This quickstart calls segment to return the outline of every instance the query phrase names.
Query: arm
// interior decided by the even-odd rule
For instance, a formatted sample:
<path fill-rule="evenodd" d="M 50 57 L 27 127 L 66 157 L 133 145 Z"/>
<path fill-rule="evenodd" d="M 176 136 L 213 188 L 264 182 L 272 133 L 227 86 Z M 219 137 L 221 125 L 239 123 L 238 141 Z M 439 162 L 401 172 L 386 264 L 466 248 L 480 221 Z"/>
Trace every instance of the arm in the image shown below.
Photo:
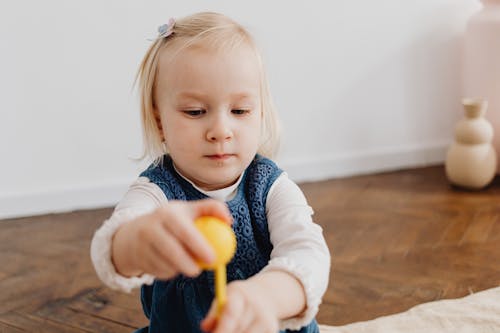
<path fill-rule="evenodd" d="M 281 270 L 268 270 L 252 277 L 248 281 L 256 292 L 269 298 L 271 306 L 274 310 L 276 317 L 281 320 L 295 316 L 305 310 L 306 304 L 306 296 L 304 290 L 300 281 L 293 275 Z"/>
<path fill-rule="evenodd" d="M 180 273 L 193 278 L 201 273 L 201 268 L 196 261 L 211 263 L 215 258 L 214 252 L 208 242 L 196 228 L 194 222 L 196 218 L 205 215 L 215 216 L 230 224 L 231 218 L 226 205 L 213 199 L 191 201 L 179 201 L 173 200 L 166 203 L 151 213 L 139 217 L 119 228 L 113 238 L 112 253 L 112 259 L 117 271 L 126 276 L 132 276 L 145 273 L 151 274 L 160 279 L 169 279 Z"/>
<path fill-rule="evenodd" d="M 143 284 L 153 284 L 154 276 L 148 274 L 138 275 L 134 277 L 127 277 L 118 273 L 112 260 L 112 240 L 117 230 L 122 226 L 138 217 L 152 212 L 167 200 L 162 191 L 145 177 L 140 177 L 131 185 L 126 193 L 115 208 L 113 213 L 94 234 L 91 244 L 91 259 L 97 274 L 101 281 L 109 287 L 113 289 L 128 292 L 135 288 L 139 287 Z"/>
<path fill-rule="evenodd" d="M 283 173 L 275 182 L 270 190 L 266 204 L 269 230 L 273 247 L 269 264 L 261 272 L 281 271 L 289 274 L 299 281 L 305 296 L 305 306 L 302 311 L 286 318 L 281 318 L 280 328 L 296 329 L 309 323 L 316 315 L 329 282 L 330 262 L 330 254 L 322 233 L 322 228 L 312 220 L 313 211 L 299 187 Z"/>
<path fill-rule="evenodd" d="M 203 215 L 214 215 L 230 223 L 231 219 L 227 208 L 223 203 L 213 200 L 202 200 L 190 202 L 171 201 L 167 203 L 162 191 L 155 185 L 150 183 L 146 178 L 140 179 L 133 184 L 123 200 L 118 205 L 113 214 L 94 235 L 91 247 L 91 256 L 98 275 L 104 283 L 112 288 L 127 291 L 144 283 L 152 283 L 155 277 L 165 279 L 171 278 L 179 273 L 183 273 L 188 276 L 196 276 L 201 271 L 195 260 L 210 262 L 213 258 L 213 252 L 208 244 L 192 223 L 196 217 Z"/>
<path fill-rule="evenodd" d="M 215 317 L 215 308 L 213 307 L 202 324 L 202 329 L 217 333 L 237 331 L 244 331 L 250 327 L 256 331 L 278 331 L 278 326 L 282 329 L 297 329 L 308 324 L 315 316 L 328 283 L 330 256 L 320 227 L 311 221 L 312 211 L 299 188 L 284 174 L 278 178 L 269 193 L 266 205 L 269 229 L 273 246 L 270 262 L 260 273 L 246 280 L 231 282 L 228 286 L 228 299 L 218 324 Z"/>

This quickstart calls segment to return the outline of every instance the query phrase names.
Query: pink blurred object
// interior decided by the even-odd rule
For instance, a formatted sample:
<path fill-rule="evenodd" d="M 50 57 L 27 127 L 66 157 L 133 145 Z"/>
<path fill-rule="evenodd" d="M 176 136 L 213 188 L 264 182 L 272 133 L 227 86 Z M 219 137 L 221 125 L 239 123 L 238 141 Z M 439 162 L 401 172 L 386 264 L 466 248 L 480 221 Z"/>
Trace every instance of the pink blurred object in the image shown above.
<path fill-rule="evenodd" d="M 480 11 L 471 16 L 468 22 L 465 34 L 464 53 L 464 97 L 475 98 L 482 98 L 487 100 L 489 105 L 489 112 L 485 115 L 492 125 L 494 132 L 493 145 L 498 156 L 500 156 L 500 0 L 481 0 L 483 7 Z M 497 168 L 497 173 L 500 173 L 500 168 Z"/>

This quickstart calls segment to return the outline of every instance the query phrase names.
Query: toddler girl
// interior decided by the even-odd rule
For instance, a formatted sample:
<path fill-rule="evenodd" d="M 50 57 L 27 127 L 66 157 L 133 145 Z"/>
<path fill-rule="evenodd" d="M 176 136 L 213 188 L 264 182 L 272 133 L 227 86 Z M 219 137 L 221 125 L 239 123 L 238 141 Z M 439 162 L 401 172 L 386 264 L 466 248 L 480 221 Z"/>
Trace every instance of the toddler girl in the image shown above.
<path fill-rule="evenodd" d="M 280 331 L 319 332 L 314 318 L 328 283 L 330 258 L 321 227 L 311 221 L 312 210 L 298 186 L 266 156 L 271 156 L 277 143 L 277 124 L 260 55 L 251 37 L 245 29 L 225 16 L 214 13 L 200 13 L 175 21 L 171 20 L 159 29 L 160 34 L 148 50 L 139 69 L 138 77 L 146 152 L 154 161 L 131 186 L 110 217 L 96 232 L 92 240 L 91 255 L 98 276 L 108 287 L 126 291 L 141 286 L 141 301 L 150 325 L 138 332 L 273 332 Z M 227 301 L 219 318 L 214 303 L 214 277 L 212 272 L 202 272 L 196 262 L 214 260 L 212 249 L 194 226 L 193 220 L 204 215 L 215 216 L 232 225 L 237 238 L 237 249 L 234 257 L 227 267 Z"/>

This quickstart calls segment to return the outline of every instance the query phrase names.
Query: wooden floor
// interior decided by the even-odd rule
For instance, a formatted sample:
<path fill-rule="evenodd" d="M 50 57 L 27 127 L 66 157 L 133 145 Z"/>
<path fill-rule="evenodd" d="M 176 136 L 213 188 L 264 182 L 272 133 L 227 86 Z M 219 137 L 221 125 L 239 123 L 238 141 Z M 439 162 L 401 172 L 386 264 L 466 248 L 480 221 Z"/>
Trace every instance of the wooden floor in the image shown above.
<path fill-rule="evenodd" d="M 470 192 L 450 187 L 445 179 L 443 168 L 439 166 L 413 170 L 335 180 L 301 185 L 315 211 L 315 220 L 323 226 L 332 255 L 332 272 L 329 287 L 317 317 L 321 324 L 338 325 L 403 311 L 417 304 L 445 298 L 453 298 L 500 285 L 500 178 L 482 192 Z M 131 332 L 135 328 L 146 324 L 140 305 L 138 293 L 126 294 L 114 292 L 101 285 L 94 272 L 89 257 L 89 245 L 93 232 L 110 213 L 111 209 L 96 210 L 0 221 L 0 332 Z"/>

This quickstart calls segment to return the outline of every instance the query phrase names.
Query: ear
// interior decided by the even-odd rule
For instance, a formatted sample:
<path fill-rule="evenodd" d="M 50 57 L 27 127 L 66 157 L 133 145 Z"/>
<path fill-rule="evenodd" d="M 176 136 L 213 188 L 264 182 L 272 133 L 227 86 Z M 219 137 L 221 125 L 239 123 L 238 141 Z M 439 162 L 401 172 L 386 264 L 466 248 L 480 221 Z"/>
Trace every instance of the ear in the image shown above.
<path fill-rule="evenodd" d="M 162 142 L 166 141 L 165 140 L 161 118 L 160 114 L 157 108 L 155 107 L 153 107 L 153 112 L 155 120 L 160 137 Z"/>

